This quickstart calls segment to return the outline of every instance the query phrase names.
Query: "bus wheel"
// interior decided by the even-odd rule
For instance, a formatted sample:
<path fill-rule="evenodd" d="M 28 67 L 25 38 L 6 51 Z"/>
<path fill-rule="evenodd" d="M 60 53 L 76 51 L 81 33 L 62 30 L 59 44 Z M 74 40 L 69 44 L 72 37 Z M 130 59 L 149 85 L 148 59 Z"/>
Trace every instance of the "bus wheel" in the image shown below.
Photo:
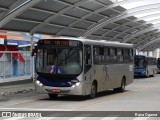
<path fill-rule="evenodd" d="M 120 87 L 113 89 L 115 93 L 116 92 L 124 92 L 125 90 L 125 78 L 123 76 L 121 83 L 121 87 Z"/>
<path fill-rule="evenodd" d="M 48 94 L 49 96 L 49 98 L 54 99 L 58 97 L 58 94 Z"/>
<path fill-rule="evenodd" d="M 92 99 L 96 97 L 97 92 L 97 88 L 96 83 L 92 83 L 91 90 L 90 98 Z"/>

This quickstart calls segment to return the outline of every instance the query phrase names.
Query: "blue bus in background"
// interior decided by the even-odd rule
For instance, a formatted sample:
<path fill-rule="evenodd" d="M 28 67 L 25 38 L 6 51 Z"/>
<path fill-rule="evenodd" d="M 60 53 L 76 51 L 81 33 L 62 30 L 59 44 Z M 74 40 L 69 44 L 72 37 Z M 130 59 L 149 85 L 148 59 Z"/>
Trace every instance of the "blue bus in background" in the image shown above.
<path fill-rule="evenodd" d="M 157 61 L 157 73 L 160 73 L 160 58 L 158 58 Z"/>
<path fill-rule="evenodd" d="M 134 77 L 145 77 L 154 76 L 157 72 L 157 62 L 156 58 L 152 57 L 150 57 L 142 55 L 135 55 L 134 58 Z"/>

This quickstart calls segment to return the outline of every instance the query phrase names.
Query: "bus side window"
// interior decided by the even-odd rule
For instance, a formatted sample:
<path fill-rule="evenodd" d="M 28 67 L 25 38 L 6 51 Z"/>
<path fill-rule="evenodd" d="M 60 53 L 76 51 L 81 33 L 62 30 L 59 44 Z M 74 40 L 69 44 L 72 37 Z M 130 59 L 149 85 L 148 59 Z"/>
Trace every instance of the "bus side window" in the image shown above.
<path fill-rule="evenodd" d="M 91 50 L 91 46 L 87 45 L 85 45 L 84 49 L 85 53 L 85 57 L 83 58 L 85 58 L 84 62 L 85 60 L 85 64 L 84 73 L 86 73 L 91 67 L 92 63 Z"/>
<path fill-rule="evenodd" d="M 117 53 L 117 50 L 114 48 L 110 48 L 110 63 L 115 63 L 117 59 L 117 55 L 116 57 Z"/>
<path fill-rule="evenodd" d="M 149 59 L 147 57 L 145 60 L 145 65 L 146 67 L 149 63 Z"/>
<path fill-rule="evenodd" d="M 130 49 L 124 48 L 123 51 L 124 62 L 127 63 L 130 61 L 129 50 Z"/>
<path fill-rule="evenodd" d="M 133 62 L 133 49 L 129 49 L 129 52 L 130 62 Z"/>
<path fill-rule="evenodd" d="M 101 50 L 101 57 L 102 65 L 105 61 L 104 52 L 104 47 L 102 45 Z"/>
<path fill-rule="evenodd" d="M 123 61 L 123 53 L 122 48 L 117 48 L 117 59 L 118 63 L 124 62 Z"/>
<path fill-rule="evenodd" d="M 105 47 L 104 50 L 104 62 L 102 63 L 107 64 L 109 61 L 109 54 L 110 50 L 109 52 L 109 47 Z"/>
<path fill-rule="evenodd" d="M 99 46 L 94 46 L 93 49 L 93 61 L 95 65 L 103 64 L 101 63 L 102 61 L 101 60 L 101 56 L 102 52 L 101 49 L 103 49 Z"/>

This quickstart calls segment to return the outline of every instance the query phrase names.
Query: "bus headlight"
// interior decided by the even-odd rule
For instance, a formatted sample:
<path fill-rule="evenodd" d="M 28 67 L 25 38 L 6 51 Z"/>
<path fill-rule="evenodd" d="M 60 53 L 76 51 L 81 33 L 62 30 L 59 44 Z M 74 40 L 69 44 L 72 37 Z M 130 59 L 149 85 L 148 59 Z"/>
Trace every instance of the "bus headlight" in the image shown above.
<path fill-rule="evenodd" d="M 75 88 L 75 85 L 72 85 L 73 88 Z"/>
<path fill-rule="evenodd" d="M 79 86 L 80 84 L 80 82 L 78 82 L 74 85 Z"/>
<path fill-rule="evenodd" d="M 75 87 L 80 85 L 80 82 L 78 82 L 74 84 L 73 83 L 72 88 L 76 88 Z"/>
<path fill-rule="evenodd" d="M 40 81 L 36 80 L 36 84 L 40 86 L 44 86 L 43 85 Z"/>

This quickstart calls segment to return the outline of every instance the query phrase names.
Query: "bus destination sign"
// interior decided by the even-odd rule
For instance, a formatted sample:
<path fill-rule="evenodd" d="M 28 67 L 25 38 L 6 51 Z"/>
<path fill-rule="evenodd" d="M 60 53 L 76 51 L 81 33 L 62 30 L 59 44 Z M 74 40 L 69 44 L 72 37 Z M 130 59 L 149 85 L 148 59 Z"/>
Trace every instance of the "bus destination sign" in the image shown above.
<path fill-rule="evenodd" d="M 41 44 L 39 45 L 48 45 L 61 46 L 79 46 L 79 41 L 75 41 L 63 40 L 42 40 L 38 42 Z"/>

